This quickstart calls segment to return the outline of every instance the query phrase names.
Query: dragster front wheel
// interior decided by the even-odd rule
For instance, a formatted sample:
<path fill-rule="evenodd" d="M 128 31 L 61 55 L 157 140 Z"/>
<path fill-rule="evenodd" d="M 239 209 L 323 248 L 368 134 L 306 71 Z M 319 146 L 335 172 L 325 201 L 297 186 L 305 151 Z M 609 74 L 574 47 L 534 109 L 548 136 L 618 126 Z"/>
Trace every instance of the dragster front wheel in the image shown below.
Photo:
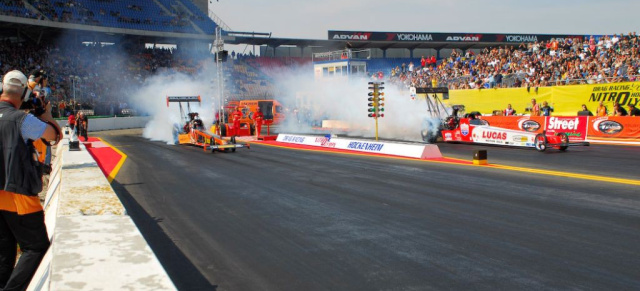
<path fill-rule="evenodd" d="M 547 144 L 547 139 L 545 135 L 541 133 L 536 135 L 534 141 L 536 150 L 540 151 L 538 152 L 543 152 L 546 150 Z"/>

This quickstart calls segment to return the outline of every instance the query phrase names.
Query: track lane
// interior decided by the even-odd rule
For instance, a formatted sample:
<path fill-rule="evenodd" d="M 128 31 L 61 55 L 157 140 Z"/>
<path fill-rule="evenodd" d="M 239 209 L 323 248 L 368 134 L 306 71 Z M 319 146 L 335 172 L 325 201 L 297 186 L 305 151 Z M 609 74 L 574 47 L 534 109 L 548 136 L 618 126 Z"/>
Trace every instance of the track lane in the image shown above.
<path fill-rule="evenodd" d="M 129 156 L 116 180 L 120 197 L 134 208 L 130 213 L 145 235 L 155 239 L 149 241 L 177 286 L 186 290 L 208 290 L 217 285 L 222 290 L 318 290 L 335 289 L 416 290 L 431 289 L 591 289 L 631 289 L 640 284 L 636 266 L 639 254 L 637 227 L 640 205 L 637 187 L 496 170 L 487 171 L 483 168 L 289 150 L 253 145 L 250 151 L 239 150 L 233 154 L 204 154 L 201 149 L 166 145 L 145 140 L 135 134 L 109 133 L 102 136 Z"/>

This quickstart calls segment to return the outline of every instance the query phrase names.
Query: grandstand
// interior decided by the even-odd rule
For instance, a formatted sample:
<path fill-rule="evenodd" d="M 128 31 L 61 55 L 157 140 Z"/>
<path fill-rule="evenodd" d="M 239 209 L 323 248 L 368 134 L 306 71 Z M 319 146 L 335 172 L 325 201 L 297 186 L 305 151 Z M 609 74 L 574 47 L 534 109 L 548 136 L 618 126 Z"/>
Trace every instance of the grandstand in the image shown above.
<path fill-rule="evenodd" d="M 640 72 L 639 40 L 636 34 L 613 36 L 487 34 L 441 33 L 409 33 L 329 31 L 329 40 L 312 40 L 273 38 L 269 33 L 247 33 L 224 31 L 225 43 L 260 47 L 259 55 L 232 52 L 225 76 L 225 95 L 232 99 L 276 97 L 279 93 L 273 80 L 293 69 L 310 65 L 313 52 L 366 49 L 372 52 L 365 58 L 368 75 L 386 79 L 404 88 L 415 87 L 447 86 L 451 89 L 470 89 L 512 87 L 532 87 L 629 81 L 636 81 Z M 4 41 L 0 49 L 4 53 L 0 59 L 3 71 L 13 68 L 28 71 L 39 66 L 51 71 L 56 78 L 52 83 L 52 93 L 59 101 L 79 100 L 90 104 L 73 106 L 107 106 L 99 112 L 109 113 L 120 107 L 124 88 L 138 85 L 150 76 L 164 72 L 179 72 L 195 76 L 212 57 L 209 50 L 217 24 L 210 19 L 202 8 L 203 3 L 195 3 L 189 0 L 155 0 L 133 1 L 99 0 L 0 0 L 0 36 Z M 145 48 L 145 43 L 174 45 L 175 49 Z M 436 62 L 423 66 L 421 56 L 438 58 Z M 122 81 L 123 86 L 111 87 L 103 79 Z M 74 86 L 69 75 L 75 75 L 83 81 Z M 18 47 L 21 55 L 11 57 L 6 55 Z M 113 48 L 99 47 L 106 43 L 115 44 Z M 119 56 L 123 53 L 128 54 L 125 61 Z M 63 34 L 66 40 L 57 42 Z"/>
<path fill-rule="evenodd" d="M 223 95 L 227 100 L 260 99 L 278 99 L 284 91 L 276 81 L 298 72 L 307 72 L 313 77 L 313 52 L 365 49 L 373 52 L 366 57 L 352 57 L 366 63 L 366 77 L 381 79 L 402 89 L 440 87 L 467 92 L 486 92 L 495 88 L 524 88 L 638 81 L 640 77 L 640 37 L 633 32 L 625 35 L 595 36 L 506 35 L 490 34 L 468 36 L 462 33 L 378 33 L 385 36 L 377 40 L 375 32 L 330 32 L 328 40 L 315 40 L 273 38 L 269 33 L 247 33 L 224 31 L 224 43 L 260 47 L 260 54 L 231 51 L 229 61 L 219 64 L 225 81 Z M 0 68 L 3 74 L 15 68 L 26 73 L 36 69 L 48 71 L 54 117 L 65 117 L 78 110 L 96 115 L 111 116 L 145 112 L 144 108 L 133 108 L 127 97 L 144 85 L 154 76 L 178 73 L 206 82 L 215 92 L 217 83 L 211 81 L 215 76 L 201 74 L 215 62 L 210 50 L 215 29 L 225 26 L 210 19 L 203 9 L 190 0 L 0 0 Z M 423 64 L 421 56 L 436 58 L 434 62 Z"/>
<path fill-rule="evenodd" d="M 73 0 L 69 1 L 53 0 L 2 0 L 0 4 L 0 14 L 4 15 L 39 19 L 57 22 L 80 24 L 103 27 L 150 31 L 189 33 L 198 34 L 213 34 L 217 25 L 189 0 L 150 0 L 136 1 L 94 0 Z"/>

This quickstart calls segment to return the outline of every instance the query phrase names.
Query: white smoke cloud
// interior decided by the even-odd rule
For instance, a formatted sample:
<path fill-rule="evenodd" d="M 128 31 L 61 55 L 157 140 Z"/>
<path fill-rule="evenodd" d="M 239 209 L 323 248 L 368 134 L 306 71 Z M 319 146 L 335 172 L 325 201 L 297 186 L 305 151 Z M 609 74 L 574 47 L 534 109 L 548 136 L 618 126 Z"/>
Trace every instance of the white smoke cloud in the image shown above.
<path fill-rule="evenodd" d="M 206 127 L 209 127 L 213 121 L 213 103 L 217 104 L 218 95 L 212 87 L 216 74 L 210 72 L 215 68 L 213 63 L 210 63 L 205 66 L 206 69 L 197 76 L 193 77 L 180 73 L 170 73 L 158 75 L 148 78 L 142 86 L 133 94 L 131 99 L 137 108 L 143 108 L 145 112 L 151 116 L 151 120 L 147 124 L 143 131 L 143 136 L 148 139 L 167 142 L 169 144 L 174 144 L 174 140 L 173 131 L 176 126 L 181 127 L 184 125 L 183 120 L 184 116 L 180 116 L 179 104 L 172 102 L 167 106 L 167 96 L 201 96 L 202 103 L 188 103 L 191 112 L 198 112 Z M 188 112 L 187 107 L 187 103 L 182 102 L 182 106 L 185 114 Z"/>
<path fill-rule="evenodd" d="M 278 86 L 283 92 L 283 102 L 291 112 L 287 115 L 288 122 L 280 128 L 280 132 L 315 133 L 308 124 L 302 124 L 295 121 L 292 111 L 295 107 L 302 113 L 309 108 L 312 118 L 321 118 L 341 121 L 349 125 L 348 136 L 360 136 L 369 138 L 375 136 L 375 120 L 369 117 L 367 112 L 369 79 L 362 77 L 344 77 L 326 78 L 318 80 L 314 79 L 311 67 L 306 67 L 289 74 L 285 74 L 275 80 Z M 379 137 L 385 139 L 394 139 L 410 141 L 421 141 L 421 131 L 425 125 L 432 124 L 427 122 L 427 105 L 423 98 L 412 100 L 409 90 L 403 91 L 391 84 L 384 85 L 385 96 L 384 117 L 378 119 Z M 433 123 L 438 124 L 437 120 Z"/>
<path fill-rule="evenodd" d="M 285 122 L 277 127 L 275 131 L 280 132 L 318 134 L 337 133 L 343 135 L 342 130 L 336 129 L 331 132 L 314 131 L 313 127 L 321 125 L 320 120 L 333 120 L 348 126 L 348 136 L 371 138 L 375 136 L 375 119 L 368 117 L 368 78 L 360 77 L 314 79 L 311 65 L 294 70 L 282 71 L 272 78 L 279 92 L 274 98 L 284 105 L 286 112 Z M 133 96 L 133 100 L 139 108 L 143 108 L 152 118 L 144 130 L 143 137 L 174 144 L 173 129 L 176 124 L 182 127 L 178 103 L 172 103 L 167 107 L 166 96 L 182 96 L 201 95 L 203 104 L 191 104 L 191 110 L 199 113 L 207 128 L 212 124 L 214 104 L 218 104 L 218 93 L 211 85 L 216 83 L 215 64 L 211 63 L 200 76 L 195 78 L 179 73 L 161 75 L 149 78 L 145 83 Z M 408 90 L 400 90 L 396 86 L 386 83 L 384 87 L 385 96 L 384 117 L 378 119 L 379 133 L 380 139 L 389 139 L 411 141 L 422 141 L 421 132 L 427 127 L 436 128 L 440 119 L 429 118 L 426 101 L 419 98 L 412 100 Z M 318 123 L 305 122 L 303 118 L 305 114 Z M 298 110 L 298 119 L 293 113 Z"/>

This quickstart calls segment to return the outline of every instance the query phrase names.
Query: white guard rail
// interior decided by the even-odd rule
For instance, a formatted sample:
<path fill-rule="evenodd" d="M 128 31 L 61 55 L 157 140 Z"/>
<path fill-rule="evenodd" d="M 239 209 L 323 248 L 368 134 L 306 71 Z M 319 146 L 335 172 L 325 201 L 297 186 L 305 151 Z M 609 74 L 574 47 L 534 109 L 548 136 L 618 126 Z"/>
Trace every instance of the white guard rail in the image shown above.
<path fill-rule="evenodd" d="M 45 217 L 47 228 L 52 244 L 31 282 L 28 290 L 175 290 L 176 288 L 126 211 L 104 175 L 93 158 L 80 143 L 81 151 L 69 151 L 69 139 L 64 139 L 58 144 L 45 202 Z"/>
<path fill-rule="evenodd" d="M 143 116 L 137 117 L 123 117 L 101 118 L 89 118 L 89 131 L 98 131 L 120 129 L 139 128 L 143 128 L 150 119 L 151 118 L 147 116 Z M 57 120 L 57 123 L 62 127 L 67 126 L 67 120 Z"/>
<path fill-rule="evenodd" d="M 314 136 L 291 134 L 278 134 L 277 141 L 279 142 L 338 149 L 397 156 L 424 159 L 437 159 L 443 157 L 437 145 L 433 144 L 411 143 L 354 139 L 348 138 L 340 138 L 328 136 Z"/>

